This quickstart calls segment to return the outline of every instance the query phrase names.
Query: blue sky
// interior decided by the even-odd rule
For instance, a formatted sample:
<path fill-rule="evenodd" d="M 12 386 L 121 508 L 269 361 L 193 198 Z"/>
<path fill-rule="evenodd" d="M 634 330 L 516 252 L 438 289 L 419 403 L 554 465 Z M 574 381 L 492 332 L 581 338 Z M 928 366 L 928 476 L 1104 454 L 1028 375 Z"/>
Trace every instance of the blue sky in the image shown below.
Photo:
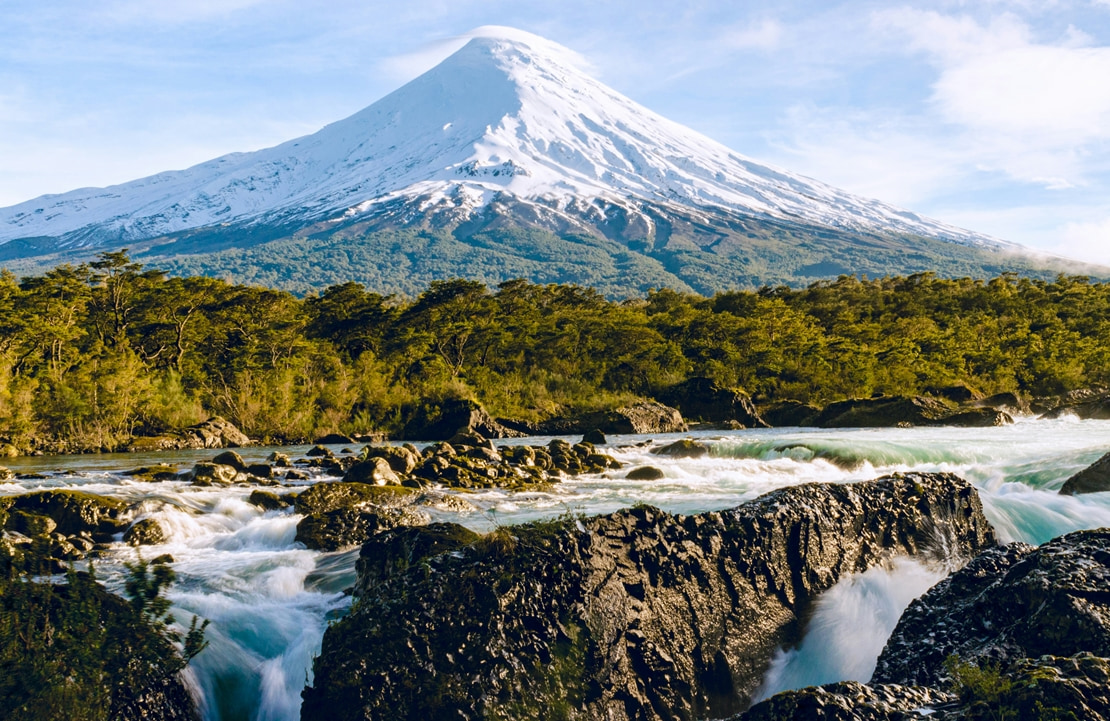
<path fill-rule="evenodd" d="M 258 149 L 304 134 L 359 110 L 445 57 L 471 28 L 492 24 L 519 27 L 568 46 L 589 59 L 598 78 L 639 102 L 755 158 L 964 227 L 1049 251 L 1110 264 L 1110 0 L 1017 0 L 874 2 L 778 1 L 657 3 L 634 1 L 415 0 L 399 3 L 334 0 L 317 6 L 284 0 L 98 0 L 0 0 L 0 206 L 81 186 L 106 185 L 194 164 L 227 152 Z"/>

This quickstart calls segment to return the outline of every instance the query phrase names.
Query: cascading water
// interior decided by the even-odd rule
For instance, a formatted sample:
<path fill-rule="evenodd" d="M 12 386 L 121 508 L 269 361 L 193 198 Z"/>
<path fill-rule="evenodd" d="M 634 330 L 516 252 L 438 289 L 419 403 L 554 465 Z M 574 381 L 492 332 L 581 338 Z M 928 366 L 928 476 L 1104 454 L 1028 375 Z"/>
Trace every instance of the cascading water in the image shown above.
<path fill-rule="evenodd" d="M 608 450 L 627 467 L 656 465 L 666 477 L 655 481 L 625 481 L 625 470 L 568 480 L 544 492 L 483 491 L 465 496 L 481 512 L 465 515 L 437 510 L 438 519 L 454 520 L 475 529 L 550 517 L 565 512 L 603 513 L 644 501 L 672 512 L 690 513 L 731 507 L 775 488 L 806 482 L 855 482 L 898 471 L 949 471 L 967 478 L 979 488 L 986 512 L 1001 539 L 1039 543 L 1075 529 L 1110 526 L 1110 493 L 1073 497 L 1056 495 L 1062 481 L 1110 450 L 1110 421 L 1026 421 L 996 429 L 937 428 L 862 430 L 773 429 L 689 434 L 710 446 L 709 456 L 681 460 L 652 454 L 644 436 L 612 436 Z M 44 488 L 73 488 L 120 498 L 131 504 L 136 517 L 156 516 L 169 535 L 168 543 L 143 549 L 146 559 L 168 552 L 179 578 L 170 593 L 180 624 L 195 614 L 211 621 L 207 635 L 211 645 L 190 665 L 190 680 L 202 701 L 204 718 L 212 721 L 297 719 L 301 692 L 329 620 L 343 615 L 351 600 L 343 591 L 353 584 L 356 551 L 328 554 L 306 550 L 294 541 L 298 517 L 290 510 L 265 512 L 247 503 L 250 487 L 194 487 L 183 481 L 144 484 L 123 469 L 167 461 L 185 468 L 214 454 L 202 451 L 154 455 L 15 459 L 6 463 L 17 472 L 43 475 L 0 486 L 0 495 Z M 843 679 L 867 680 L 885 640 L 907 604 L 946 573 L 946 569 L 903 559 L 843 581 L 820 598 L 801 644 L 776 655 L 761 693 Z M 122 587 L 122 564 L 137 552 L 119 542 L 98 564 L 98 573 L 114 591 Z M 247 461 L 262 460 L 271 449 L 244 449 Z M 548 439 L 532 438 L 510 442 L 540 444 Z M 296 457 L 308 448 L 283 449 Z"/>

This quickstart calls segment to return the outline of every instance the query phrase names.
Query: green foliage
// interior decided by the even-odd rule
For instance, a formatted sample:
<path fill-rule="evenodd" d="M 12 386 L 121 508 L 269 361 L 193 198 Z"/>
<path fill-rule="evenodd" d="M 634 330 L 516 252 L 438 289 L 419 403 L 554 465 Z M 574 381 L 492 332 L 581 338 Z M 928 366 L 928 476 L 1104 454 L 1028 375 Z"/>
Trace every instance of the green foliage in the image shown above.
<path fill-rule="evenodd" d="M 0 580 L 0 718 L 30 721 L 65 719 L 98 721 L 111 718 L 181 668 L 207 645 L 203 636 L 208 621 L 198 626 L 196 617 L 184 637 L 170 627 L 169 603 L 162 594 L 173 579 L 172 568 L 158 560 L 130 565 L 126 587 L 130 602 L 107 593 L 97 581 L 92 566 L 86 574 L 69 569 L 66 584 L 58 585 L 32 580 L 33 559 L 13 559 L 8 548 L 0 547 L 5 574 Z"/>
<path fill-rule="evenodd" d="M 705 296 L 671 290 L 650 290 L 644 298 L 613 302 L 592 288 L 511 280 L 490 287 L 480 280 L 432 281 L 410 300 L 376 294 L 351 281 L 307 297 L 201 277 L 174 278 L 144 268 L 121 253 L 107 253 L 87 266 L 61 266 L 18 282 L 9 273 L 0 276 L 0 441 L 23 447 L 116 451 L 135 433 L 158 433 L 222 414 L 251 436 L 295 442 L 330 432 L 399 431 L 415 412 L 453 398 L 477 399 L 494 415 L 531 421 L 613 408 L 698 375 L 748 392 L 761 404 L 787 399 L 820 404 L 848 397 L 921 393 L 931 387 L 963 383 L 986 393 L 1052 394 L 1110 383 L 1110 285 L 1068 275 L 1043 281 L 1004 274 L 990 281 L 939 278 L 930 273 L 870 280 L 846 275 L 799 289 L 783 286 Z M 421 236 L 421 242 L 442 250 L 447 240 Z M 402 244 L 420 233 L 406 231 L 391 241 Z"/>

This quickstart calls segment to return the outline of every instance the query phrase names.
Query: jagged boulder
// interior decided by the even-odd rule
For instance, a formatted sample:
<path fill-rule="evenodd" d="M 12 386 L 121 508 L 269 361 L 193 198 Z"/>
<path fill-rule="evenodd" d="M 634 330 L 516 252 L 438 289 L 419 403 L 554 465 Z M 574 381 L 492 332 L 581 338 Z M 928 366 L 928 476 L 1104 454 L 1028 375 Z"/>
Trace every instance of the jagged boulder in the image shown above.
<path fill-rule="evenodd" d="M 404 427 L 403 437 L 407 439 L 428 441 L 447 440 L 459 432 L 472 432 L 487 438 L 505 438 L 522 437 L 528 434 L 507 427 L 495 420 L 475 401 L 458 399 L 444 401 L 435 406 L 421 407 Z"/>
<path fill-rule="evenodd" d="M 709 378 L 695 377 L 673 386 L 657 395 L 660 402 L 678 409 L 686 419 L 721 423 L 733 421 L 737 422 L 744 428 L 767 427 L 767 423 L 762 419 L 748 395 L 736 389 L 724 388 Z"/>
<path fill-rule="evenodd" d="M 825 407 L 814 421 L 814 425 L 825 428 L 852 427 L 886 427 L 924 425 L 932 425 L 938 417 L 948 414 L 950 410 L 949 406 L 938 400 L 917 396 L 882 396 L 882 397 L 863 399 L 851 399 L 832 403 Z"/>
<path fill-rule="evenodd" d="M 182 430 L 156 436 L 143 436 L 132 438 L 127 447 L 129 452 L 145 452 L 162 450 L 207 449 L 248 446 L 252 441 L 234 425 L 222 417 L 214 416 L 203 422 Z"/>
<path fill-rule="evenodd" d="M 1059 491 L 1060 495 L 1074 495 L 1110 491 L 1110 453 L 1107 453 L 1090 466 L 1067 479 Z"/>
<path fill-rule="evenodd" d="M 297 495 L 294 504 L 295 512 L 304 515 L 326 512 L 342 508 L 348 508 L 366 505 L 388 508 L 397 508 L 409 505 L 415 502 L 420 494 L 415 490 L 399 486 L 378 486 L 355 482 L 320 482 Z"/>
<path fill-rule="evenodd" d="M 1049 398 L 1039 398 L 1033 405 L 1033 410 L 1042 412 L 1040 418 L 1049 419 L 1058 418 L 1067 415 L 1074 415 L 1081 419 L 1110 419 L 1110 391 L 1103 388 L 1089 388 L 1074 390 L 1057 397 Z"/>
<path fill-rule="evenodd" d="M 958 409 L 941 400 L 920 396 L 881 396 L 876 398 L 843 400 L 829 404 L 812 421 L 812 425 L 825 428 L 860 427 L 930 426 L 945 425 L 984 427 L 1009 424 L 1014 421 L 1006 412 L 985 408 Z"/>
<path fill-rule="evenodd" d="M 220 486 L 233 484 L 239 480 L 245 480 L 245 475 L 232 466 L 210 462 L 198 462 L 194 466 L 189 476 L 194 486 L 206 487 L 216 485 Z"/>
<path fill-rule="evenodd" d="M 659 468 L 652 466 L 641 466 L 631 470 L 626 474 L 625 478 L 629 480 L 657 480 L 665 477 L 664 472 Z"/>
<path fill-rule="evenodd" d="M 656 455 L 662 455 L 674 458 L 697 458 L 709 455 L 709 447 L 692 439 L 682 439 L 652 450 L 651 452 Z"/>
<path fill-rule="evenodd" d="M 344 475 L 344 481 L 370 484 L 379 486 L 400 485 L 401 480 L 387 459 L 382 457 L 372 457 L 366 460 L 358 462 L 351 466 Z"/>
<path fill-rule="evenodd" d="M 734 717 L 728 721 L 907 721 L 914 718 L 924 718 L 910 712 L 957 701 L 954 694 L 927 688 L 896 685 L 868 685 L 848 681 L 780 693 L 757 704 L 747 711 Z M 939 718 L 933 714 L 928 718 Z"/>
<path fill-rule="evenodd" d="M 787 400 L 775 404 L 763 410 L 761 417 L 773 427 L 804 427 L 813 426 L 822 410 L 815 406 L 791 400 Z"/>
<path fill-rule="evenodd" d="M 430 521 L 430 516 L 425 512 L 409 508 L 360 507 L 356 508 L 342 508 L 306 516 L 297 525 L 295 540 L 302 543 L 309 549 L 325 551 L 339 551 L 361 545 L 377 533 L 399 526 L 423 525 Z"/>
<path fill-rule="evenodd" d="M 1003 670 L 990 668 L 976 674 L 981 680 L 970 685 L 955 684 L 944 689 L 883 684 L 838 683 L 779 693 L 729 721 L 908 721 L 912 719 L 929 719 L 933 721 L 971 721 L 1073 719 L 1088 721 L 1107 721 L 1110 717 L 1110 660 L 1089 654 L 1078 654 L 1071 657 L 1043 656 L 1037 659 L 1023 659 Z"/>
<path fill-rule="evenodd" d="M 147 517 L 137 521 L 129 527 L 123 536 L 123 541 L 133 546 L 164 544 L 168 539 L 165 529 L 157 519 Z"/>
<path fill-rule="evenodd" d="M 359 455 L 363 459 L 381 458 L 386 460 L 392 470 L 398 474 L 405 475 L 411 474 L 420 461 L 420 455 L 412 449 L 402 446 L 366 446 Z"/>
<path fill-rule="evenodd" d="M 293 505 L 293 498 L 288 495 L 282 495 L 268 491 L 254 490 L 248 498 L 248 503 L 257 507 L 265 511 L 272 511 L 281 510 L 289 507 Z"/>
<path fill-rule="evenodd" d="M 1110 534 L 1110 529 L 1070 533 L 1036 548 L 1018 543 L 986 551 L 912 603 L 905 611 L 878 660 L 873 682 L 939 686 L 948 678 L 943 662 L 951 654 L 976 665 L 999 664 L 1005 668 L 1024 658 L 1047 655 L 1070 656 L 1084 651 L 1110 658 Z"/>
<path fill-rule="evenodd" d="M 302 718 L 440 718 L 543 719 L 572 715 L 613 720 L 721 717 L 744 709 L 777 647 L 798 637 L 815 598 L 842 578 L 898 553 L 930 554 L 942 548 L 970 556 L 995 542 L 973 487 L 949 474 L 909 474 L 856 484 L 812 484 L 779 490 L 730 510 L 685 517 L 644 506 L 592 518 L 572 518 L 499 529 L 479 540 L 447 543 L 450 553 L 416 552 L 419 562 L 393 562 L 390 554 L 414 546 L 396 536 L 416 531 L 388 531 L 372 539 L 361 555 L 379 560 L 361 565 L 360 598 L 349 615 L 329 628 L 314 667 L 314 681 L 303 693 Z"/>
<path fill-rule="evenodd" d="M 11 497 L 10 511 L 22 511 L 47 517 L 53 520 L 59 533 L 69 536 L 88 533 L 101 540 L 107 540 L 114 534 L 126 528 L 126 504 L 116 499 L 83 492 L 66 490 L 47 490 Z"/>

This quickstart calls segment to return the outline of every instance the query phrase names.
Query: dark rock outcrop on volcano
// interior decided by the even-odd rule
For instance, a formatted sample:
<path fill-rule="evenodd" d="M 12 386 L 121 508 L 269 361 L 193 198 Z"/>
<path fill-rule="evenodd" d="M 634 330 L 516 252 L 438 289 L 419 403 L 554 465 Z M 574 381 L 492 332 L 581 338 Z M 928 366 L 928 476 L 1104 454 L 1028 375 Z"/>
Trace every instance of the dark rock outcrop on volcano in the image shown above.
<path fill-rule="evenodd" d="M 912 603 L 904 613 L 880 657 L 872 680 L 878 683 L 941 685 L 948 677 L 943 663 L 950 654 L 977 665 L 998 664 L 1004 668 L 1021 659 L 1046 655 L 1069 656 L 1084 652 L 1110 658 L 1110 529 L 1070 533 L 1036 548 L 1023 544 L 1013 544 L 986 551 Z"/>
<path fill-rule="evenodd" d="M 774 650 L 797 639 L 815 598 L 842 578 L 896 554 L 975 554 L 996 542 L 973 487 L 950 474 L 910 474 L 850 485 L 812 484 L 779 490 L 727 511 L 677 517 L 646 506 L 591 518 L 569 518 L 500 529 L 477 540 L 440 526 L 389 530 L 371 539 L 361 551 L 358 599 L 350 614 L 327 631 L 314 671 L 313 685 L 304 691 L 303 719 L 378 718 L 537 719 L 541 718 L 672 719 L 720 717 L 743 710 L 760 681 Z"/>

